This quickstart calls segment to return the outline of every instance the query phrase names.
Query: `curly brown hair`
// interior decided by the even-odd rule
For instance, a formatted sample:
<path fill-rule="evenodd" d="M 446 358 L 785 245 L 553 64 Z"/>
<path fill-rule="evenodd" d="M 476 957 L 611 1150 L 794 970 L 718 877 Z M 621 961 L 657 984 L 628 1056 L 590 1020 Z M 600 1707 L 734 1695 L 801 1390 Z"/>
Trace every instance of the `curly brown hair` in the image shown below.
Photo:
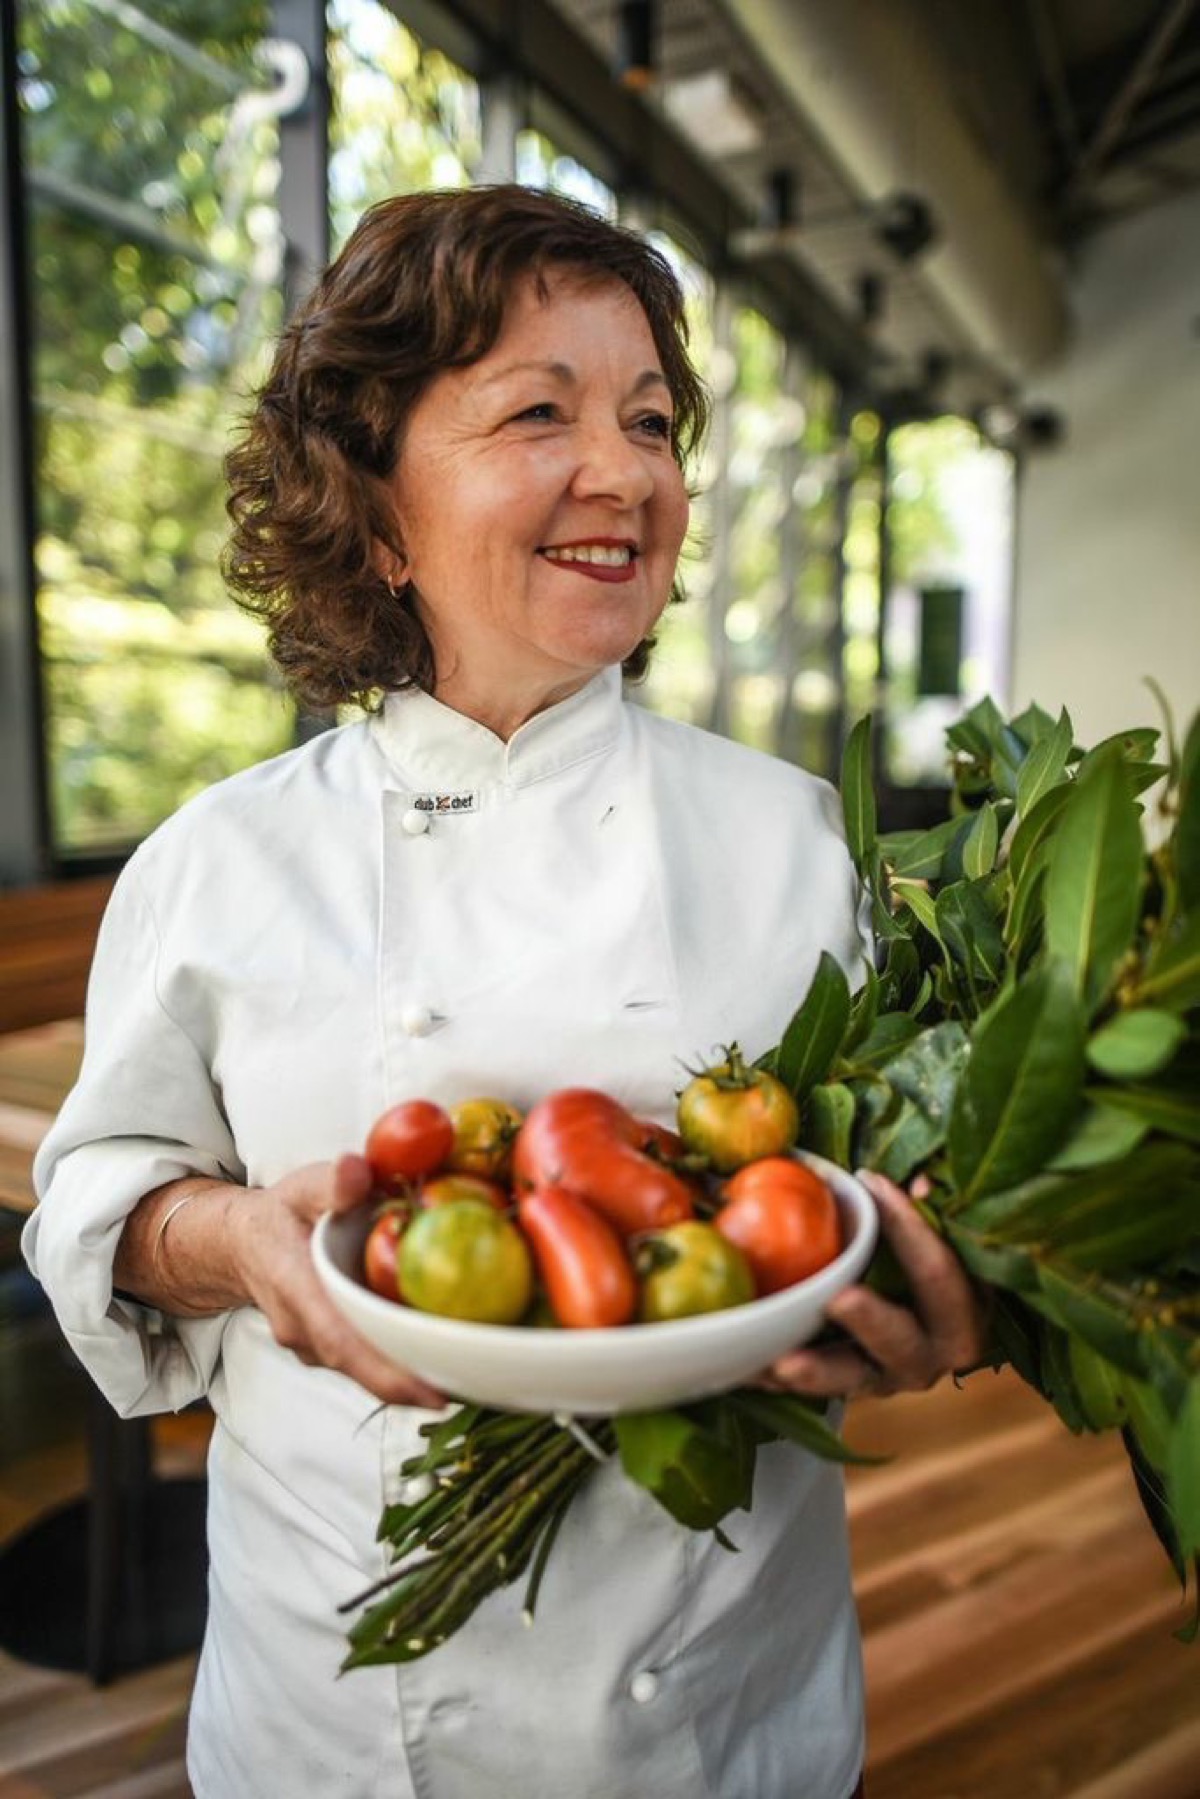
<path fill-rule="evenodd" d="M 350 701 L 371 705 L 383 691 L 434 685 L 433 652 L 407 587 L 393 594 L 377 567 L 379 545 L 403 555 L 388 487 L 411 410 L 439 372 L 477 362 L 497 342 L 516 282 L 561 266 L 628 285 L 645 311 L 674 404 L 672 451 L 681 466 L 697 446 L 708 418 L 707 394 L 689 359 L 682 291 L 667 261 L 644 239 L 570 200 L 512 184 L 397 196 L 372 207 L 281 334 L 272 368 L 226 464 L 232 532 L 223 567 L 237 603 L 268 624 L 270 650 L 288 686 L 303 703 L 319 709 Z M 646 639 L 623 665 L 630 676 L 643 674 L 653 640 Z"/>

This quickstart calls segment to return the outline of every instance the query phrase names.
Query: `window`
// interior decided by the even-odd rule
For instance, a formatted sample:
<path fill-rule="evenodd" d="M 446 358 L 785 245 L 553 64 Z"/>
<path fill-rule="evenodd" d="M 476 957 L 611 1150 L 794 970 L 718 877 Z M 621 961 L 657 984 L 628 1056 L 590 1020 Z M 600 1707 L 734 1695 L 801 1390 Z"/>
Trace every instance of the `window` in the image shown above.
<path fill-rule="evenodd" d="M 334 251 L 341 247 L 366 207 L 393 194 L 467 185 L 480 156 L 480 103 L 475 80 L 439 51 L 426 46 L 378 0 L 331 0 L 328 10 L 329 66 L 332 100 L 329 177 L 331 232 Z"/>
<path fill-rule="evenodd" d="M 1002 695 L 1007 688 L 1014 487 L 1013 454 L 988 444 L 971 424 L 955 416 L 893 428 L 889 438 L 889 580 L 884 647 L 888 689 L 884 774 L 899 786 L 948 783 L 944 730 L 961 712 L 988 694 Z"/>
<path fill-rule="evenodd" d="M 54 844 L 60 854 L 102 850 L 135 841 L 192 792 L 290 740 L 292 715 L 269 678 L 258 629 L 227 603 L 217 563 L 224 532 L 222 461 L 230 421 L 252 381 L 264 341 L 279 324 L 278 131 L 258 47 L 267 27 L 261 0 L 178 0 L 149 12 L 76 0 L 24 0 L 19 15 L 18 65 L 33 297 L 33 388 L 37 427 L 35 482 L 38 605 L 48 704 L 48 748 Z"/>
<path fill-rule="evenodd" d="M 520 184 L 549 191 L 579 201 L 611 221 L 617 219 L 617 199 L 611 188 L 581 162 L 561 150 L 541 131 L 528 128 L 518 132 L 516 143 L 515 178 Z"/>

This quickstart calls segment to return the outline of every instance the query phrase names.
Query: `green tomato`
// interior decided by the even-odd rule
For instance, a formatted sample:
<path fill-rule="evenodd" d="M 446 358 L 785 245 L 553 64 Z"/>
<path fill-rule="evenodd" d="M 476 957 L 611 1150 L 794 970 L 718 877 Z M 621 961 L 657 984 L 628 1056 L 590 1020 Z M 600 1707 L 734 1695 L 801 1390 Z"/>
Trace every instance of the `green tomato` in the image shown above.
<path fill-rule="evenodd" d="M 698 1072 L 680 1094 L 677 1109 L 678 1130 L 688 1149 L 705 1157 L 718 1172 L 729 1173 L 760 1158 L 782 1154 L 795 1143 L 801 1122 L 793 1095 L 775 1076 L 747 1065 L 736 1045 L 732 1045 L 725 1062 Z"/>
<path fill-rule="evenodd" d="M 638 1248 L 638 1267 L 642 1274 L 639 1316 L 643 1322 L 662 1322 L 729 1308 L 755 1299 L 755 1286 L 749 1263 L 743 1253 L 710 1224 L 690 1220 L 658 1230 L 644 1238 Z"/>
<path fill-rule="evenodd" d="M 401 1242 L 399 1261 L 400 1290 L 406 1303 L 417 1309 L 469 1321 L 503 1324 L 516 1324 L 527 1310 L 533 1294 L 533 1270 L 530 1252 L 516 1225 L 483 1200 L 450 1200 L 415 1216 Z"/>

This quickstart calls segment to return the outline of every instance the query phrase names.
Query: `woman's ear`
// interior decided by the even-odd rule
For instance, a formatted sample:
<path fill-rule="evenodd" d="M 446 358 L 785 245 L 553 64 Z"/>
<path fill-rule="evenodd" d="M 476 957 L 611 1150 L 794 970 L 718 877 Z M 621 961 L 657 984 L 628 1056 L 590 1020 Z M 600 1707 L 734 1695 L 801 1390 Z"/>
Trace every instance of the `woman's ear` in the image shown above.
<path fill-rule="evenodd" d="M 407 560 L 395 548 L 376 539 L 373 546 L 372 563 L 376 573 L 394 597 L 409 582 L 410 576 Z"/>

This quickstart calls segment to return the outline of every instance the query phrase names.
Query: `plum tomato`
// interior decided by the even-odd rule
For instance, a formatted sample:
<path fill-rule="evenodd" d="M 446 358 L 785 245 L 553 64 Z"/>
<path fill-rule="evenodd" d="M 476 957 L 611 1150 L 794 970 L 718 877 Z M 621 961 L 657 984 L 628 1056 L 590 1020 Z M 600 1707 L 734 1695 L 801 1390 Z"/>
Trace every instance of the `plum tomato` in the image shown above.
<path fill-rule="evenodd" d="M 401 1300 L 398 1263 L 400 1242 L 409 1219 L 411 1209 L 403 1204 L 389 1204 L 379 1211 L 365 1241 L 363 1255 L 363 1272 L 367 1286 L 377 1294 L 392 1301 Z"/>
<path fill-rule="evenodd" d="M 364 1152 L 378 1186 L 391 1191 L 432 1173 L 443 1164 L 450 1152 L 454 1138 L 454 1126 L 447 1112 L 429 1100 L 415 1099 L 395 1104 L 376 1121 L 368 1136 Z"/>
<path fill-rule="evenodd" d="M 756 1298 L 752 1269 L 741 1251 L 710 1224 L 689 1220 L 647 1235 L 638 1246 L 637 1259 L 641 1276 L 640 1316 L 643 1322 L 662 1322 L 734 1307 Z"/>
<path fill-rule="evenodd" d="M 575 1194 L 563 1188 L 549 1186 L 525 1191 L 518 1200 L 518 1220 L 533 1250 L 537 1272 L 555 1318 L 566 1328 L 603 1328 L 624 1324 L 632 1318 L 637 1304 L 637 1286 L 633 1270 L 618 1233 L 605 1217 Z"/>
<path fill-rule="evenodd" d="M 774 1293 L 821 1270 L 841 1252 L 841 1229 L 836 1202 L 828 1186 L 807 1165 L 787 1157 L 766 1157 L 743 1166 L 724 1184 L 722 1205 L 714 1220 L 717 1231 L 742 1251 L 750 1265 L 759 1294 Z"/>
<path fill-rule="evenodd" d="M 698 1072 L 679 1095 L 677 1114 L 678 1129 L 688 1149 L 704 1156 L 719 1173 L 728 1173 L 756 1159 L 781 1153 L 795 1142 L 799 1129 L 799 1110 L 791 1093 L 775 1076 L 747 1064 L 735 1043 L 727 1051 L 725 1061 Z"/>
<path fill-rule="evenodd" d="M 511 1200 L 507 1191 L 498 1181 L 467 1173 L 441 1172 L 427 1179 L 420 1186 L 418 1196 L 420 1207 L 427 1208 L 445 1204 L 453 1200 L 473 1199 L 489 1205 L 500 1212 L 510 1211 Z"/>
<path fill-rule="evenodd" d="M 512 1158 L 512 1146 L 523 1120 L 520 1112 L 503 1100 L 489 1097 L 467 1099 L 448 1108 L 455 1135 L 445 1166 L 450 1171 L 476 1175 L 503 1182 L 509 1178 Z"/>
<path fill-rule="evenodd" d="M 400 1285 L 406 1303 L 419 1310 L 473 1322 L 516 1324 L 527 1310 L 533 1295 L 533 1268 L 529 1248 L 515 1224 L 478 1199 L 460 1199 L 419 1211 L 401 1240 L 399 1261 Z"/>
<path fill-rule="evenodd" d="M 516 1188 L 563 1187 L 583 1199 L 626 1236 L 692 1217 L 693 1192 L 682 1178 L 641 1147 L 647 1140 L 647 1127 L 609 1095 L 591 1089 L 571 1088 L 550 1094 L 531 1109 L 517 1137 L 512 1161 Z"/>

